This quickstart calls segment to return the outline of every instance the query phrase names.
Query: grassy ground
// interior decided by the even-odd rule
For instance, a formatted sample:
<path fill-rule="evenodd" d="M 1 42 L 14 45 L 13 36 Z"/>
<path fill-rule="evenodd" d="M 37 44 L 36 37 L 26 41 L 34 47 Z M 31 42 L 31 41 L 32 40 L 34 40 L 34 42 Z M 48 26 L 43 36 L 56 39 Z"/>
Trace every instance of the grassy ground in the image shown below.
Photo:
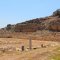
<path fill-rule="evenodd" d="M 54 60 L 60 60 L 60 54 L 56 55 L 51 58 Z"/>
<path fill-rule="evenodd" d="M 54 53 L 51 57 L 51 59 L 49 60 L 60 60 L 60 48 L 57 48 Z"/>
<path fill-rule="evenodd" d="M 49 60 L 47 58 L 50 56 L 53 50 L 57 51 L 59 54 L 59 50 L 60 48 L 56 49 L 59 45 L 60 47 L 60 43 L 59 42 L 47 41 L 33 40 L 32 41 L 32 48 L 36 48 L 37 49 L 27 50 L 27 49 L 29 46 L 29 41 L 25 39 L 21 40 L 23 39 L 11 38 L 0 38 L 0 48 L 1 52 L 0 50 L 0 60 Z M 25 49 L 26 50 L 22 52 L 21 50 L 21 46 L 24 45 Z M 43 45 L 47 47 L 42 48 L 41 45 L 41 44 L 45 44 Z M 51 59 L 56 55 L 56 54 L 52 56 Z M 1 50 L 1 47 L 3 49 L 5 50 Z"/>

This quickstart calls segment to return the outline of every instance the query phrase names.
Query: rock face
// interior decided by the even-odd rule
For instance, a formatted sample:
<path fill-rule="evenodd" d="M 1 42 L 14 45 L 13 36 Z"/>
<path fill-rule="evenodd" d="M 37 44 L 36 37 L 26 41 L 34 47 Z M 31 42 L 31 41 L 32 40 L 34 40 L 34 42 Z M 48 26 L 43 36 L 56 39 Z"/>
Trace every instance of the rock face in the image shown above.
<path fill-rule="evenodd" d="M 19 24 L 16 24 L 15 27 L 15 32 L 37 32 L 35 31 L 40 30 L 44 29 L 44 26 L 42 25 L 42 21 L 44 21 L 44 19 L 40 20 L 42 19 L 32 19 L 34 20 L 27 21 L 23 23 Z"/>
<path fill-rule="evenodd" d="M 60 20 L 55 20 L 57 21 L 53 21 L 49 23 L 49 30 L 56 31 L 60 31 Z"/>
<path fill-rule="evenodd" d="M 26 22 L 18 23 L 15 25 L 8 24 L 6 28 L 3 28 L 8 31 L 19 32 L 35 32 L 39 30 L 45 30 L 56 31 L 60 31 L 60 9 L 56 10 L 55 12 L 53 12 L 52 16 L 50 16 L 43 18 L 38 18 L 27 21 Z"/>

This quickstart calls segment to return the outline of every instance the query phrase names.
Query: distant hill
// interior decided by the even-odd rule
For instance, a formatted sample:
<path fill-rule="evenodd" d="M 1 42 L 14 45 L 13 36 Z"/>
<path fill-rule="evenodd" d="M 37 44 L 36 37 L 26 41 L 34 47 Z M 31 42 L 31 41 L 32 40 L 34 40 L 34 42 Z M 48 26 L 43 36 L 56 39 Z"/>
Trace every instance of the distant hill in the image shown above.
<path fill-rule="evenodd" d="M 14 25 L 8 24 L 7 27 L 1 29 L 1 32 L 3 30 L 4 31 L 17 32 L 35 32 L 40 30 L 44 30 L 55 31 L 60 31 L 60 9 L 58 9 L 54 12 L 52 12 L 54 13 L 50 16 L 42 18 L 38 18 L 27 21 L 26 22 L 18 23 Z"/>

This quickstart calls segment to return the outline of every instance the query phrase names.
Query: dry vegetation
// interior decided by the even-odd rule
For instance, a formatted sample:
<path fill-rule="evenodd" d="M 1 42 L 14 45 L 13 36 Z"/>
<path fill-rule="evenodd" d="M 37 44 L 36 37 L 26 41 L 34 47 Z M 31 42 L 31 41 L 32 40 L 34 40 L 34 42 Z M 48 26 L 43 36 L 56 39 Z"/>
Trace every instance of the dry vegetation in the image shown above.
<path fill-rule="evenodd" d="M 44 31 L 40 32 L 42 31 L 38 31 L 34 33 L 29 32 L 31 33 L 13 33 L 15 34 L 11 36 L 14 38 L 0 38 L 0 60 L 47 60 L 51 58 L 49 57 L 53 55 L 53 51 L 59 47 L 60 47 L 60 39 L 59 41 L 60 37 L 60 33 L 58 32 L 50 32 Z M 33 39 L 32 40 L 32 50 L 29 50 L 29 38 Z M 23 45 L 25 49 L 23 52 L 21 49 L 21 48 Z M 43 47 L 41 46 L 43 43 Z"/>
<path fill-rule="evenodd" d="M 32 50 L 27 49 L 29 48 L 29 40 L 24 39 L 10 38 L 0 38 L 0 60 L 44 60 L 48 58 L 46 57 L 49 57 L 52 53 L 52 51 L 59 47 L 60 45 L 60 43 L 59 42 L 45 41 L 36 40 L 32 40 Z M 22 44 L 25 48 L 24 52 L 23 50 L 22 52 L 21 49 Z M 43 46 L 45 47 L 41 47 L 41 44 L 45 45 Z M 51 51 L 51 54 L 50 53 Z"/>
<path fill-rule="evenodd" d="M 60 52 L 59 52 L 60 50 L 60 49 L 58 49 L 56 48 L 60 48 L 60 10 L 58 10 L 54 12 L 52 16 L 47 17 L 43 18 L 32 19 L 32 20 L 21 23 L 19 23 L 15 25 L 8 24 L 7 27 L 0 29 L 0 60 L 50 60 L 54 58 L 54 59 L 55 60 L 57 59 L 58 60 L 60 59 L 59 57 L 60 57 L 59 53 L 60 54 Z M 29 46 L 29 39 L 33 40 L 32 41 L 32 48 L 30 51 Z M 24 51 L 21 50 L 22 46 L 24 46 Z M 58 56 L 58 58 L 56 58 L 54 57 Z M 59 50 L 58 52 L 57 50 L 58 50 Z"/>

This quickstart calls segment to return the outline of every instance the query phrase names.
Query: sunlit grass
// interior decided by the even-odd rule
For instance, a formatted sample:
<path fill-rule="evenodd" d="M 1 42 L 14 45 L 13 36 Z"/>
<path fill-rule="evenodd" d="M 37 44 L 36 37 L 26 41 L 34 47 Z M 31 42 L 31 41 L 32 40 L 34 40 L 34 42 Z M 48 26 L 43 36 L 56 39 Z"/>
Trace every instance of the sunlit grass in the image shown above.
<path fill-rule="evenodd" d="M 60 60 L 60 47 L 55 50 L 56 53 L 52 56 L 51 55 L 51 60 Z"/>
<path fill-rule="evenodd" d="M 57 55 L 53 56 L 52 56 L 51 60 L 60 60 L 60 54 Z"/>

